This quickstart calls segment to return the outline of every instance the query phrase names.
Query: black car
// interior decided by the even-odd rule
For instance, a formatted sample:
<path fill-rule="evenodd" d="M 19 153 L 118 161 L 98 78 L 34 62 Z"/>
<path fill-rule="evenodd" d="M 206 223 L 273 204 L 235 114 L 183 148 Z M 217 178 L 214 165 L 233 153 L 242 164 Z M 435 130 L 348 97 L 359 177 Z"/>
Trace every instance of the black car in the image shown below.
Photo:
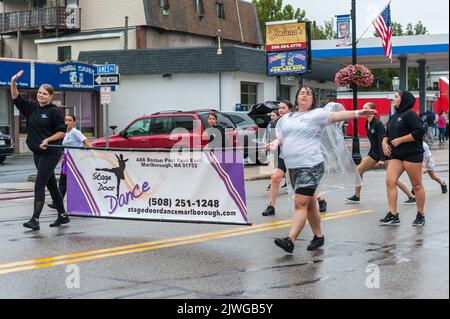
<path fill-rule="evenodd" d="M 9 135 L 4 134 L 0 132 L 0 163 L 3 163 L 6 159 L 6 157 L 12 155 L 14 151 L 14 149 L 11 138 Z"/>

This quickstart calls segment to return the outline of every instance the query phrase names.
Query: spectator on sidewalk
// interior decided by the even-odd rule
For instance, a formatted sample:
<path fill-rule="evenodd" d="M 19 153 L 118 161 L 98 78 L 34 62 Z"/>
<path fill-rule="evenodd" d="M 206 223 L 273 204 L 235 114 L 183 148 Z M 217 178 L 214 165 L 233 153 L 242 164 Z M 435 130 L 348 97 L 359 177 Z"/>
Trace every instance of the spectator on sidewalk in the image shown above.
<path fill-rule="evenodd" d="M 442 110 L 439 115 L 438 121 L 439 139 L 439 144 L 441 144 L 446 143 L 446 139 L 445 135 L 446 129 L 446 120 L 444 115 L 444 111 Z"/>

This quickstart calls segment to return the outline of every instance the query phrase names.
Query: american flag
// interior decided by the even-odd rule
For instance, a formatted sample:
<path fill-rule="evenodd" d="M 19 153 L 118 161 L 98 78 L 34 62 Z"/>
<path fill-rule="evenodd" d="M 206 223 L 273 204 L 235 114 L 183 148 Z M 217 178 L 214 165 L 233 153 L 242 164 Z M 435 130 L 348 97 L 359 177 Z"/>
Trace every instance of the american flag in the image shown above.
<path fill-rule="evenodd" d="M 390 3 L 383 11 L 375 20 L 373 24 L 377 32 L 380 36 L 382 40 L 382 45 L 384 49 L 384 54 L 388 57 L 390 62 L 392 63 L 392 44 L 391 39 L 392 35 L 391 16 Z"/>

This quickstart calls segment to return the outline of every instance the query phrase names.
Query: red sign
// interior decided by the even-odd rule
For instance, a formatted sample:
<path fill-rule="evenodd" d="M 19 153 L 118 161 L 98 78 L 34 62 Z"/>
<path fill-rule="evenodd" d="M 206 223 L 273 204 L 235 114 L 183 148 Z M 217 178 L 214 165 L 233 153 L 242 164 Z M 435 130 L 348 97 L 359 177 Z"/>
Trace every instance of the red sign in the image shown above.
<path fill-rule="evenodd" d="M 305 42 L 298 42 L 298 43 L 278 44 L 270 45 L 266 45 L 266 50 L 267 52 L 284 51 L 292 50 L 307 49 L 307 43 Z"/>

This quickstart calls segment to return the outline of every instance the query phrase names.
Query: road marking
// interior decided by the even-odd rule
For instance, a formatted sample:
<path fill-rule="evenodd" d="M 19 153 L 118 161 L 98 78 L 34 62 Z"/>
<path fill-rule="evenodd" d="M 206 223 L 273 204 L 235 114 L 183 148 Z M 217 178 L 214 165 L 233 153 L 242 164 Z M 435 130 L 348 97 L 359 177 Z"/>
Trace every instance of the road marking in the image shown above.
<path fill-rule="evenodd" d="M 52 267 L 60 265 L 92 260 L 100 259 L 128 254 L 154 250 L 197 243 L 224 238 L 252 234 L 254 233 L 290 227 L 292 222 L 288 220 L 274 222 L 247 227 L 243 227 L 221 231 L 169 239 L 116 247 L 57 256 L 37 259 L 19 262 L 0 264 L 0 275 L 10 273 L 28 270 Z M 349 210 L 325 215 L 323 221 L 346 217 L 361 215 L 370 212 L 370 210 L 362 211 Z"/>

